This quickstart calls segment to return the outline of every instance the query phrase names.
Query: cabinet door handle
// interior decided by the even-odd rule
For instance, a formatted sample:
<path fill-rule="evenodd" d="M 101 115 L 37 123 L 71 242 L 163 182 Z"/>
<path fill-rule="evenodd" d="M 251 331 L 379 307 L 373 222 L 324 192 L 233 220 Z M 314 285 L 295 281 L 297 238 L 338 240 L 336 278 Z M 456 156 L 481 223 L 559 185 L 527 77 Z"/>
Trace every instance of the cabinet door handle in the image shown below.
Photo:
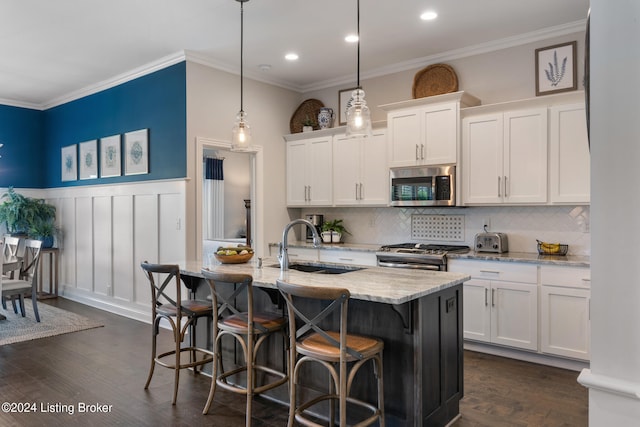
<path fill-rule="evenodd" d="M 485 270 L 481 269 L 480 272 L 482 273 L 497 274 L 495 275 L 500 274 L 500 271 L 492 270 Z"/>
<path fill-rule="evenodd" d="M 363 189 L 363 185 L 364 184 L 360 183 L 360 200 L 363 200 L 364 198 Z"/>
<path fill-rule="evenodd" d="M 311 185 L 307 186 L 307 201 L 311 201 L 311 186 L 309 186 Z"/>
<path fill-rule="evenodd" d="M 498 176 L 498 197 L 501 197 L 501 178 L 502 177 Z"/>
<path fill-rule="evenodd" d="M 508 188 L 508 178 L 506 175 L 504 178 L 504 194 L 505 198 L 508 197 L 507 186 Z"/>
<path fill-rule="evenodd" d="M 421 144 L 421 151 L 420 149 L 421 155 L 421 159 L 424 159 L 424 144 Z"/>
<path fill-rule="evenodd" d="M 495 289 L 492 289 L 491 299 L 491 303 L 492 307 L 495 307 Z"/>
<path fill-rule="evenodd" d="M 416 144 L 415 153 L 415 159 L 418 160 L 419 160 L 419 148 L 418 144 Z"/>
<path fill-rule="evenodd" d="M 488 306 L 488 289 L 486 288 L 484 289 L 485 297 L 485 306 Z"/>

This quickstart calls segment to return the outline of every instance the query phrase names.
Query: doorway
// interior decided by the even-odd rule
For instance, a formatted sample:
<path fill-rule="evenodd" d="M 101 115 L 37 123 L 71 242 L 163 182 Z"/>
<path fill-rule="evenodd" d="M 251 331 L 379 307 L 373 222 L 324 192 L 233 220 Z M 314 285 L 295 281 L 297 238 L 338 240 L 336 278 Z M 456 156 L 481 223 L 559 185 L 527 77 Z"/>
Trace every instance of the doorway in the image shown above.
<path fill-rule="evenodd" d="M 246 245 L 248 233 L 251 245 L 257 253 L 262 254 L 261 248 L 263 232 L 262 225 L 262 192 L 260 175 L 262 170 L 262 147 L 254 146 L 251 151 L 243 152 L 232 151 L 230 142 L 198 137 L 196 141 L 196 219 L 197 259 L 204 262 L 208 262 L 209 254 L 216 250 L 218 246 L 234 246 L 240 243 Z M 224 219 L 216 232 L 211 233 L 210 227 L 205 225 L 205 218 L 203 205 L 205 201 L 203 195 L 204 188 L 205 168 L 203 159 L 208 156 L 222 160 L 224 175 Z"/>

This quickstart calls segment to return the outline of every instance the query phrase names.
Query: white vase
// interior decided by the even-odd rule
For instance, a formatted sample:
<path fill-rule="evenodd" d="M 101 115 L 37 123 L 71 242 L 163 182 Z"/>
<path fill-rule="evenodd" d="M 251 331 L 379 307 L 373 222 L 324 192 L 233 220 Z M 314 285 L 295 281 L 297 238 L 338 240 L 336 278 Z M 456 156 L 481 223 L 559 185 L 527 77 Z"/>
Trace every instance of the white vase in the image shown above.
<path fill-rule="evenodd" d="M 321 236 L 324 243 L 331 243 L 332 241 L 332 232 L 330 231 L 325 231 L 321 233 Z"/>
<path fill-rule="evenodd" d="M 303 132 L 312 132 L 313 130 L 313 126 L 303 126 L 302 131 Z"/>
<path fill-rule="evenodd" d="M 342 235 L 340 233 L 333 231 L 332 230 L 331 235 L 332 243 L 340 243 Z"/>

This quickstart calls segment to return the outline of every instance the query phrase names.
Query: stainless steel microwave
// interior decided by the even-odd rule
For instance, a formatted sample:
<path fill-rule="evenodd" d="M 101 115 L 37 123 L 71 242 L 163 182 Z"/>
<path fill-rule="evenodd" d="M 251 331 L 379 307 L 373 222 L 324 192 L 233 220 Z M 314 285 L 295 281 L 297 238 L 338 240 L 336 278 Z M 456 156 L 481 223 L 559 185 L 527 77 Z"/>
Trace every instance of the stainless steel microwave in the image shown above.
<path fill-rule="evenodd" d="M 442 206 L 456 206 L 456 186 L 455 165 L 443 165 L 441 166 L 424 166 L 397 168 L 390 168 L 390 206 L 401 207 Z"/>

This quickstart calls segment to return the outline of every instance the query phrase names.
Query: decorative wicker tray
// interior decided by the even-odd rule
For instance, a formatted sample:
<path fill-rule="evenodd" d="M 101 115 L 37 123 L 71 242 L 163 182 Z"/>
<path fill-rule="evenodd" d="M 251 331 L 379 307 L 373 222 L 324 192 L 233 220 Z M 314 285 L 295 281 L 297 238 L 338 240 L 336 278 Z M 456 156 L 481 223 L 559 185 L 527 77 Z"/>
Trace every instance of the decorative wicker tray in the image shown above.
<path fill-rule="evenodd" d="M 444 64 L 433 64 L 416 73 L 413 84 L 412 93 L 414 99 L 458 91 L 458 81 L 456 73 L 451 66 Z"/>
<path fill-rule="evenodd" d="M 307 117 L 315 122 L 314 130 L 318 130 L 317 122 L 319 111 L 324 105 L 322 102 L 316 99 L 307 99 L 301 103 L 292 116 L 290 122 L 290 133 L 297 133 L 302 132 L 303 123 Z"/>

